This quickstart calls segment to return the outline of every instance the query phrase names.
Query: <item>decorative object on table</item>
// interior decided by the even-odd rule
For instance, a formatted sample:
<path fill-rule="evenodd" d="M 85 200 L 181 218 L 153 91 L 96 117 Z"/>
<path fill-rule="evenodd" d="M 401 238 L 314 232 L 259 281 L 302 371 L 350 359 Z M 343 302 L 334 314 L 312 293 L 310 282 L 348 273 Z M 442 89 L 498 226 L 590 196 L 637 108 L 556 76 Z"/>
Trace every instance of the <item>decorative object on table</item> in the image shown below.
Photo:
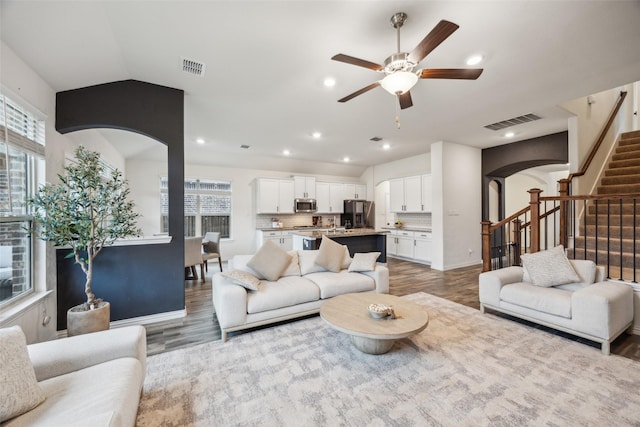
<path fill-rule="evenodd" d="M 394 225 L 397 228 L 401 228 L 403 225 L 402 221 L 399 220 L 395 222 Z"/>
<path fill-rule="evenodd" d="M 92 288 L 94 260 L 104 247 L 112 244 L 118 239 L 140 235 L 141 231 L 137 226 L 138 213 L 134 212 L 134 203 L 128 199 L 130 191 L 127 182 L 119 170 L 113 169 L 109 177 L 105 179 L 106 173 L 105 166 L 100 160 L 100 154 L 79 146 L 75 152 L 76 160 L 64 168 L 64 174 L 58 174 L 59 184 L 46 184 L 41 186 L 36 194 L 28 200 L 34 219 L 34 230 L 42 240 L 52 242 L 57 246 L 69 247 L 71 251 L 66 258 L 74 258 L 86 276 L 85 286 L 86 302 L 67 310 L 67 335 L 73 335 L 109 329 L 110 313 L 109 303 L 95 297 Z"/>
<path fill-rule="evenodd" d="M 383 304 L 371 303 L 368 308 L 370 316 L 377 319 L 387 318 L 394 319 L 396 318 L 395 313 L 392 306 L 387 305 Z"/>

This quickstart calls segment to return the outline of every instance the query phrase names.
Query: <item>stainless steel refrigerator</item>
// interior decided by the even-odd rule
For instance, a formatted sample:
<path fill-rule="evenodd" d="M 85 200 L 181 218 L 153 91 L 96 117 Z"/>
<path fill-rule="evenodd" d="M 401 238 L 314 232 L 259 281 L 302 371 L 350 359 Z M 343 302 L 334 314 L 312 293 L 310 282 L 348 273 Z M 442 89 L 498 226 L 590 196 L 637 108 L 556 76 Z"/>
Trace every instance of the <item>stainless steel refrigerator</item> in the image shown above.
<path fill-rule="evenodd" d="M 364 200 L 344 200 L 344 212 L 341 216 L 341 226 L 348 228 L 374 228 L 374 219 L 375 215 L 373 202 Z"/>

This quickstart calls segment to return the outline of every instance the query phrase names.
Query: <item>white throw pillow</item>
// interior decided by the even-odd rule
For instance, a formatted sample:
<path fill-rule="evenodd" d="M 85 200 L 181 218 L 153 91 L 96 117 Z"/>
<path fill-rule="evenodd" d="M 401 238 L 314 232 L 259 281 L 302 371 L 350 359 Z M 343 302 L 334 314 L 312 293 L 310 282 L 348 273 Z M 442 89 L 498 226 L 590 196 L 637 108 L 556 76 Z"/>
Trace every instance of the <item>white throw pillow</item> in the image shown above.
<path fill-rule="evenodd" d="M 565 254 L 563 246 L 560 245 L 552 249 L 528 254 L 523 254 L 521 258 L 523 266 L 531 281 L 535 286 L 548 287 L 570 283 L 579 282 L 579 278 Z"/>
<path fill-rule="evenodd" d="M 325 268 L 315 263 L 319 250 L 302 250 L 298 252 L 299 259 L 300 271 L 302 276 L 312 273 L 318 272 L 322 272 L 327 271 Z"/>
<path fill-rule="evenodd" d="M 245 271 L 241 270 L 234 269 L 224 272 L 220 274 L 234 283 L 244 287 L 250 290 L 258 290 L 260 284 L 260 280 L 255 276 Z"/>
<path fill-rule="evenodd" d="M 34 408 L 45 400 L 45 396 L 36 379 L 34 369 L 28 355 L 26 339 L 19 325 L 8 328 L 0 329 L 0 423 L 22 414 Z"/>
<path fill-rule="evenodd" d="M 299 257 L 297 251 L 288 251 L 287 253 L 292 257 L 290 262 L 288 266 L 282 274 L 282 277 L 293 276 L 300 276 L 301 272 L 299 262 Z"/>
<path fill-rule="evenodd" d="M 247 266 L 256 271 L 268 281 L 277 281 L 288 266 L 292 258 L 287 252 L 274 242 L 271 240 L 267 240 L 247 264 Z"/>
<path fill-rule="evenodd" d="M 375 270 L 377 260 L 381 253 L 379 252 L 370 252 L 368 253 L 355 253 L 351 263 L 347 270 L 350 272 L 362 272 L 371 271 Z"/>
<path fill-rule="evenodd" d="M 345 260 L 345 247 L 342 245 L 323 235 L 318 254 L 315 263 L 333 272 L 340 272 Z"/>

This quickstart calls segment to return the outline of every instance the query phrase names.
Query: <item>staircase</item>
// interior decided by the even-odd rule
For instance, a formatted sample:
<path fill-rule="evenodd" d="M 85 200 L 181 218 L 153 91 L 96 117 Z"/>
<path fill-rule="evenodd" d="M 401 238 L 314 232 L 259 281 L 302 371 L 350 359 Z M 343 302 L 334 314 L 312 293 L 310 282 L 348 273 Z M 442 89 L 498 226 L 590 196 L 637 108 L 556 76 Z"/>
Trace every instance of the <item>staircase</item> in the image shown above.
<path fill-rule="evenodd" d="M 636 282 L 640 280 L 640 260 L 636 259 L 640 257 L 640 199 L 629 199 L 608 202 L 591 200 L 587 206 L 586 217 L 580 220 L 580 237 L 575 237 L 574 248 L 568 251 L 570 257 L 578 259 L 590 259 L 601 265 L 608 266 L 608 277 Z M 623 134 L 596 190 L 596 195 L 614 195 L 640 193 L 640 130 Z"/>

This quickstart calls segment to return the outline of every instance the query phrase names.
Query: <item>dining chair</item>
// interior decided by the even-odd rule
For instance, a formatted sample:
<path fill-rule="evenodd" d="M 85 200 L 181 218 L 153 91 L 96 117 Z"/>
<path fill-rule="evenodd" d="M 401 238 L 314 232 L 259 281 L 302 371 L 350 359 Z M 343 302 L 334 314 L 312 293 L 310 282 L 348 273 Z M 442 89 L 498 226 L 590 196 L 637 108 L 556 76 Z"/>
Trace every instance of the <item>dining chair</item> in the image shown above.
<path fill-rule="evenodd" d="M 205 271 L 208 271 L 208 260 L 217 258 L 219 262 L 220 271 L 222 271 L 222 264 L 220 252 L 220 232 L 206 232 L 203 239 L 202 248 L 203 252 L 202 255 Z"/>
<path fill-rule="evenodd" d="M 185 261 L 185 276 L 189 268 L 194 280 L 198 280 L 198 276 L 196 268 L 199 264 L 201 271 L 202 281 L 204 281 L 204 262 L 202 254 L 202 237 L 185 237 L 185 245 L 184 249 Z"/>

